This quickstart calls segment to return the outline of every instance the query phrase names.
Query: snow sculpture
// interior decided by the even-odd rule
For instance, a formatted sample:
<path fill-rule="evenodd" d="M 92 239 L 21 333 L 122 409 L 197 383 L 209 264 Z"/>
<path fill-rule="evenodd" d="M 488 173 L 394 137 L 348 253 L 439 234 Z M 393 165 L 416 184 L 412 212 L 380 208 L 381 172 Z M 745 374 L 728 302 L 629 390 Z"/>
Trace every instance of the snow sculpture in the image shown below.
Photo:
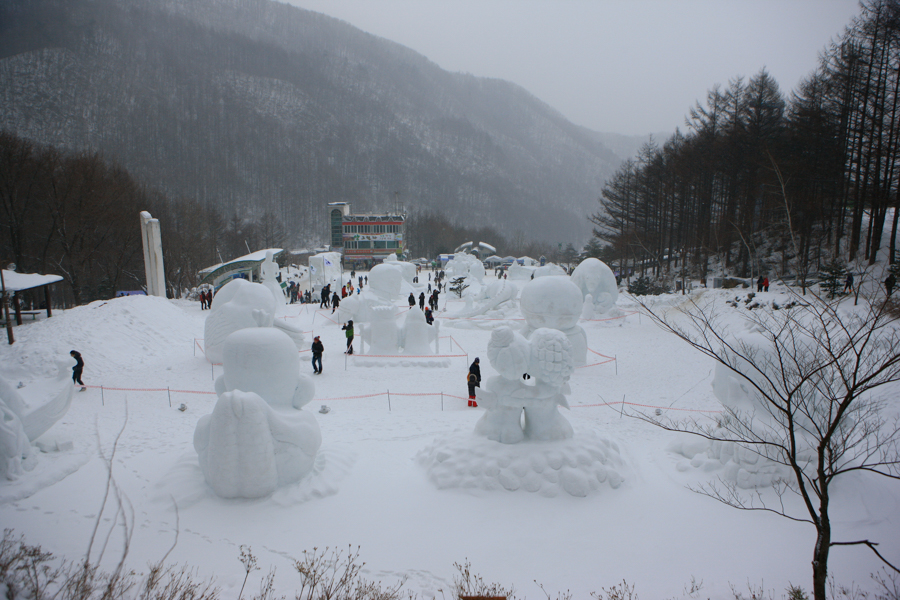
<path fill-rule="evenodd" d="M 760 456 L 752 450 L 732 442 L 697 440 L 683 440 L 672 444 L 669 449 L 689 459 L 678 465 L 679 470 L 687 470 L 689 466 L 709 471 L 723 469 L 722 478 L 735 484 L 743 490 L 772 485 L 776 481 L 790 477 L 790 473 L 784 466 Z M 714 370 L 713 393 L 729 413 L 736 415 L 753 430 L 754 434 L 764 438 L 780 428 L 766 403 L 757 390 L 754 383 L 765 390 L 769 385 L 766 376 L 750 366 L 746 359 L 733 352 L 728 352 L 730 363 L 739 371 L 752 377 L 753 381 L 729 368 L 717 363 Z M 778 357 L 772 355 L 771 345 L 761 333 L 752 329 L 734 334 L 734 338 L 730 343 L 741 352 L 754 357 L 754 364 L 777 370 Z M 799 345 L 808 344 L 812 355 L 815 351 L 816 342 L 800 332 L 792 332 Z M 814 430 L 815 426 L 806 417 L 799 427 Z M 797 441 L 800 446 L 800 455 L 813 450 L 805 447 L 801 436 Z M 778 380 L 778 373 L 772 373 L 773 380 Z"/>
<path fill-rule="evenodd" d="M 296 482 L 312 471 L 316 454 L 321 444 L 321 433 L 314 415 L 299 409 L 313 398 L 314 387 L 310 377 L 299 374 L 299 357 L 289 337 L 277 329 L 263 327 L 236 331 L 228 336 L 224 345 L 224 374 L 217 379 L 215 388 L 219 398 L 212 413 L 199 419 L 194 435 L 194 445 L 204 477 L 216 494 L 224 498 L 258 498 L 270 494 L 278 487 Z"/>
<path fill-rule="evenodd" d="M 606 313 L 617 303 L 618 289 L 615 276 L 609 267 L 601 261 L 595 258 L 587 258 L 578 265 L 574 270 L 571 277 L 572 282 L 576 284 L 585 298 L 588 294 L 592 297 L 595 313 Z"/>
<path fill-rule="evenodd" d="M 563 277 L 541 277 L 530 281 L 523 287 L 520 300 L 520 308 L 528 326 L 523 333 L 527 338 L 537 328 L 549 328 L 561 331 L 569 338 L 575 366 L 586 365 L 587 349 L 586 331 L 577 324 L 583 308 L 583 300 L 581 292 L 570 279 Z"/>
<path fill-rule="evenodd" d="M 546 276 L 566 276 L 567 274 L 565 270 L 561 266 L 551 263 L 533 269 L 533 274 L 535 278 Z"/>
<path fill-rule="evenodd" d="M 403 349 L 403 353 L 409 355 L 427 355 L 440 353 L 438 343 L 440 322 L 436 322 L 432 325 L 428 325 L 423 312 L 417 309 L 407 310 L 403 326 L 400 330 L 400 345 Z"/>
<path fill-rule="evenodd" d="M 267 250 L 265 259 L 260 266 L 260 281 L 272 294 L 275 300 L 276 306 L 282 306 L 286 305 L 286 299 L 280 284 L 277 279 L 278 267 L 274 260 L 274 254 L 271 250 Z"/>
<path fill-rule="evenodd" d="M 320 290 L 321 288 L 330 283 L 334 286 L 340 283 L 342 276 L 341 254 L 337 252 L 326 252 L 311 256 L 308 261 L 311 277 L 311 281 L 313 286 Z M 338 290 L 341 285 L 337 285 Z"/>
<path fill-rule="evenodd" d="M 290 407 L 299 409 L 313 398 L 314 386 L 310 377 L 300 374 L 300 359 L 294 343 L 284 332 L 274 328 L 256 328 L 240 329 L 229 335 L 225 342 L 223 350 L 223 374 L 216 380 L 215 387 L 216 393 L 221 396 L 224 392 L 238 390 L 255 392 L 275 407 Z"/>
<path fill-rule="evenodd" d="M 242 279 L 235 279 L 222 287 L 214 297 L 211 309 L 205 321 L 204 348 L 208 360 L 217 364 L 223 361 L 223 346 L 226 339 L 231 333 L 245 328 L 272 327 L 282 331 L 292 339 L 297 349 L 305 349 L 305 339 L 301 330 L 275 318 L 276 302 L 272 292 L 263 285 Z"/>
<path fill-rule="evenodd" d="M 545 328 L 537 329 L 528 340 L 508 327 L 502 327 L 493 331 L 488 346 L 489 363 L 501 374 L 488 379 L 484 388 L 475 390 L 480 405 L 487 409 L 475 428 L 475 433 L 501 443 L 512 444 L 525 440 L 540 441 L 562 440 L 573 436 L 572 426 L 558 411 L 558 406 L 569 407 L 564 395 L 569 392 L 568 381 L 575 368 L 568 339 L 561 331 Z M 533 385 L 523 383 L 522 376 L 525 372 L 532 376 Z"/>
<path fill-rule="evenodd" d="M 463 310 L 450 316 L 456 318 L 466 318 L 485 314 L 489 311 L 494 310 L 504 303 L 514 304 L 518 291 L 517 286 L 506 280 L 497 280 L 485 286 L 479 296 L 477 306 L 469 295 L 466 299 L 466 305 Z"/>
<path fill-rule="evenodd" d="M 480 284 L 483 280 L 485 275 L 485 271 L 482 263 L 473 255 L 462 252 L 458 252 L 453 255 L 453 259 L 447 262 L 445 270 L 448 280 L 460 277 L 469 277 Z"/>
<path fill-rule="evenodd" d="M 14 479 L 33 469 L 37 461 L 31 444 L 64 416 L 70 407 L 74 391 L 70 376 L 73 359 L 68 358 L 57 360 L 58 373 L 50 400 L 31 409 L 17 388 L 0 376 L 0 475 L 10 479 Z"/>
<path fill-rule="evenodd" d="M 513 280 L 530 280 L 535 268 L 522 266 L 517 261 L 514 262 L 508 267 L 507 272 L 508 279 Z"/>
<path fill-rule="evenodd" d="M 393 303 L 399 297 L 401 286 L 402 276 L 402 272 L 398 269 L 388 264 L 383 263 L 372 268 L 368 276 L 368 285 L 363 293 L 364 296 L 367 291 L 372 292 L 378 300 L 383 303 Z"/>
<path fill-rule="evenodd" d="M 382 264 L 399 270 L 403 280 L 404 280 L 411 285 L 417 274 L 417 270 L 416 265 L 408 262 L 398 260 L 396 255 L 392 254 L 385 257 Z M 370 276 L 370 284 L 371 282 L 371 274 Z"/>
<path fill-rule="evenodd" d="M 399 351 L 399 329 L 396 322 L 395 307 L 391 305 L 369 305 L 367 312 L 368 322 L 365 322 L 361 328 L 362 341 L 368 344 L 368 351 L 363 345 L 361 349 L 369 354 L 396 355 Z"/>

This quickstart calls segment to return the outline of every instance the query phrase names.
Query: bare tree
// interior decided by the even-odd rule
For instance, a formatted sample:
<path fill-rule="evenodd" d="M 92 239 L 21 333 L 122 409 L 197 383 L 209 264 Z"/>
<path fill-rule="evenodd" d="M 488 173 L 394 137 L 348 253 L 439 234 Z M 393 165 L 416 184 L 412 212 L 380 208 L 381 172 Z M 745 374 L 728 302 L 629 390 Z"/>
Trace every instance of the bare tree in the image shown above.
<path fill-rule="evenodd" d="M 866 545 L 895 572 L 898 568 L 878 552 L 876 543 L 867 539 L 844 541 L 832 540 L 830 488 L 836 479 L 854 471 L 900 479 L 900 424 L 887 418 L 884 401 L 876 394 L 883 386 L 900 380 L 900 327 L 887 302 L 857 306 L 795 296 L 796 307 L 789 309 L 747 311 L 744 333 L 732 335 L 713 301 L 702 304 L 693 300 L 684 310 L 659 313 L 644 305 L 644 309 L 656 323 L 740 378 L 755 398 L 754 411 L 726 406 L 726 415 L 715 424 L 696 420 L 672 421 L 655 415 L 635 415 L 670 431 L 690 433 L 714 442 L 728 442 L 783 467 L 786 475 L 773 484 L 778 503 L 767 503 L 761 493 L 749 494 L 727 481 L 712 482 L 694 490 L 738 509 L 768 511 L 789 519 L 812 524 L 818 532 L 812 558 L 814 599 L 825 600 L 829 552 L 833 546 Z M 793 493 L 802 500 L 804 511 L 791 510 L 782 500 L 785 493 Z"/>

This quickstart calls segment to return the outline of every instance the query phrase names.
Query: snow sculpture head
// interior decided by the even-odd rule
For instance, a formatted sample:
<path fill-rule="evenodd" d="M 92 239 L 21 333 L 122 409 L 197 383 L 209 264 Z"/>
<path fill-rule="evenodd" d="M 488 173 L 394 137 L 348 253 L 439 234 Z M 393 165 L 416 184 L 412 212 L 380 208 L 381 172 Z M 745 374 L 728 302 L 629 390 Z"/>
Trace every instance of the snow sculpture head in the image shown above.
<path fill-rule="evenodd" d="M 567 274 L 565 270 L 558 265 L 550 263 L 543 266 L 537 267 L 534 269 L 533 274 L 535 278 L 547 276 L 566 276 Z"/>
<path fill-rule="evenodd" d="M 300 374 L 300 360 L 295 344 L 287 334 L 276 328 L 246 328 L 230 334 L 223 344 L 223 373 L 216 382 L 216 390 L 219 395 L 227 391 L 239 390 L 256 393 L 274 407 L 291 407 L 299 409 L 313 399 L 314 386 L 310 377 Z"/>
<path fill-rule="evenodd" d="M 379 300 L 386 302 L 393 302 L 399 297 L 402 279 L 402 274 L 400 270 L 388 264 L 382 264 L 374 266 L 368 276 L 368 286 L 367 290 L 373 292 Z"/>
<path fill-rule="evenodd" d="M 568 381 L 574 369 L 571 344 L 565 334 L 555 329 L 539 328 L 528 339 L 504 326 L 493 331 L 488 346 L 488 357 L 493 367 L 500 373 L 500 377 L 490 377 L 485 388 L 475 391 L 480 405 L 486 407 L 486 412 L 476 425 L 475 432 L 502 443 L 517 443 L 524 440 L 543 441 L 559 440 L 573 437 L 573 428 L 559 412 L 557 406 L 569 407 L 563 394 L 568 392 Z M 521 376 L 527 372 L 533 379 L 533 385 L 524 384 Z"/>
<path fill-rule="evenodd" d="M 263 285 L 249 282 L 243 279 L 235 279 L 221 288 L 214 298 L 211 310 L 205 321 L 204 343 L 206 356 L 212 363 L 221 363 L 223 344 L 228 335 L 238 330 L 250 327 L 272 327 L 275 315 L 275 299 L 271 291 Z"/>
<path fill-rule="evenodd" d="M 561 277 L 541 277 L 530 281 L 523 287 L 520 299 L 521 310 L 529 326 L 534 329 L 545 327 L 563 330 L 573 327 L 578 323 L 582 310 L 583 300 L 580 289 L 567 278 Z"/>
<path fill-rule="evenodd" d="M 618 288 L 614 274 L 606 264 L 595 258 L 587 258 L 576 267 L 572 274 L 571 279 L 579 288 L 584 296 L 589 294 L 593 297 L 594 310 L 599 313 L 605 313 L 615 305 L 618 294 Z"/>
<path fill-rule="evenodd" d="M 266 257 L 260 266 L 260 281 L 272 294 L 275 300 L 276 306 L 281 306 L 286 305 L 286 298 L 277 279 L 278 267 L 274 260 L 274 252 L 270 250 L 266 250 Z"/>
<path fill-rule="evenodd" d="M 427 324 L 424 312 L 414 309 L 406 312 L 404 323 L 400 331 L 400 344 L 403 348 L 403 353 L 407 355 L 430 355 L 436 353 L 432 347 L 436 340 L 438 328 Z"/>

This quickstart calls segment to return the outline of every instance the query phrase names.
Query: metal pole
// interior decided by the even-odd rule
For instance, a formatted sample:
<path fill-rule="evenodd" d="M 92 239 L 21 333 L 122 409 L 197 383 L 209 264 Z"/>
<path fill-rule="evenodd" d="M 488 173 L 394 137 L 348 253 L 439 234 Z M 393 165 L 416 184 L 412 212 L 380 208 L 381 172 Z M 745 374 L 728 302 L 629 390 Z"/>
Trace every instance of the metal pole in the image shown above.
<path fill-rule="evenodd" d="M 100 388 L 101 392 L 101 403 L 104 407 L 105 406 L 105 402 L 104 395 L 103 387 L 101 384 Z"/>
<path fill-rule="evenodd" d="M 443 391 L 441 391 L 441 409 L 443 412 L 444 408 L 444 404 Z"/>
<path fill-rule="evenodd" d="M 618 370 L 617 355 L 614 355 L 615 369 L 615 374 L 618 375 Z"/>
<path fill-rule="evenodd" d="M 211 363 L 211 378 L 214 382 L 215 379 L 214 374 L 214 364 Z"/>
<path fill-rule="evenodd" d="M 622 403 L 620 410 L 620 418 L 622 418 L 624 409 L 625 399 L 625 394 L 623 394 L 623 398 Z"/>
<path fill-rule="evenodd" d="M 8 338 L 8 344 L 12 345 L 15 341 L 12 325 L 9 312 L 9 300 L 5 285 L 5 280 L 3 276 L 3 270 L 1 265 L 0 268 L 0 296 L 2 299 L 3 308 L 5 315 Z"/>
<path fill-rule="evenodd" d="M 169 406 L 172 407 L 171 396 L 170 390 L 168 386 L 167 387 L 167 392 L 168 396 Z"/>
<path fill-rule="evenodd" d="M 389 389 L 387 392 L 388 403 L 389 405 L 389 412 L 391 411 L 390 394 Z"/>
<path fill-rule="evenodd" d="M 193 356 L 196 357 L 196 349 L 197 345 L 196 342 L 196 338 L 194 338 L 193 341 Z"/>

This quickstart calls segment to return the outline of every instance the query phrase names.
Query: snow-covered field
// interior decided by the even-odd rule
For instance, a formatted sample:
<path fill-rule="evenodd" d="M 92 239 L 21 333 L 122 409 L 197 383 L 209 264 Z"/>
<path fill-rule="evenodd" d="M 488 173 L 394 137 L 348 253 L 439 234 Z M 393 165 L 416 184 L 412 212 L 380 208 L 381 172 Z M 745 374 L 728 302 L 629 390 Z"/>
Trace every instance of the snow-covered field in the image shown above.
<path fill-rule="evenodd" d="M 133 529 L 127 564 L 139 570 L 163 556 L 178 536 L 168 561 L 195 565 L 201 576 L 215 576 L 226 597 L 236 597 L 243 577 L 239 546 L 250 546 L 263 566 L 248 586 L 274 566 L 278 590 L 288 596 L 299 580 L 290 560 L 313 548 L 359 546 L 366 578 L 391 583 L 407 577 L 406 587 L 428 598 L 450 588 L 455 563 L 469 562 L 486 580 L 515 586 L 519 597 L 540 598 L 569 590 L 576 599 L 627 580 L 642 599 L 685 597 L 692 579 L 703 586 L 697 597 L 731 598 L 731 588 L 763 587 L 779 598 L 790 583 L 810 588 L 814 527 L 766 513 L 734 510 L 685 488 L 717 477 L 707 462 L 696 469 L 668 448 L 680 438 L 628 415 L 659 408 L 664 415 L 708 418 L 722 408 L 711 392 L 713 363 L 656 327 L 628 298 L 619 297 L 617 319 L 582 321 L 589 347 L 588 366 L 575 370 L 567 415 L 576 435 L 566 443 L 608 455 L 606 477 L 578 497 L 556 472 L 577 466 L 579 449 L 545 447 L 517 457 L 509 446 L 471 440 L 471 432 L 483 409 L 467 407 L 465 377 L 469 363 L 479 355 L 485 379 L 494 374 L 485 350 L 494 326 L 521 324 L 520 315 L 508 312 L 487 320 L 447 319 L 465 304 L 451 299 L 438 317 L 442 336 L 453 336 L 443 351 L 462 356 L 424 366 L 383 359 L 344 356 L 344 335 L 329 311 L 301 305 L 287 306 L 286 321 L 323 338 L 324 374 L 315 377 L 316 397 L 305 409 L 315 413 L 324 439 L 312 476 L 261 500 L 221 500 L 205 484 L 192 443 L 196 422 L 214 407 L 213 380 L 222 370 L 207 363 L 202 350 L 205 313 L 196 302 L 130 297 L 75 308 L 15 329 L 17 343 L 0 347 L 0 375 L 36 396 L 54 373 L 54 360 L 76 348 L 84 356 L 86 392 L 76 394 L 68 414 L 41 439 L 50 443 L 72 441 L 75 450 L 40 454 L 37 468 L 15 481 L 0 483 L 0 521 L 31 543 L 68 558 L 83 556 L 102 505 L 114 439 L 122 431 L 112 462 L 113 478 L 126 499 L 126 521 Z M 834 484 L 834 540 L 872 539 L 888 559 L 900 557 L 900 483 L 859 476 Z M 829 566 L 837 584 L 870 587 L 869 574 L 881 569 L 877 558 L 864 546 L 833 549 Z M 100 516 L 102 534 L 114 528 L 103 563 L 113 566 L 122 547 L 113 501 Z M 471 450 L 469 459 L 448 463 L 442 475 L 428 469 L 434 452 L 455 444 Z M 504 486 L 485 472 L 490 461 L 502 468 L 528 463 L 520 481 Z M 749 290 L 709 290 L 704 294 L 721 302 L 725 320 L 736 321 L 745 309 L 723 303 Z M 675 294 L 654 299 L 661 311 L 679 305 L 686 297 Z M 786 302 L 785 294 L 774 286 L 766 296 Z M 538 483 L 525 481 L 532 472 L 544 473 Z M 801 506 L 788 497 L 788 504 L 800 514 Z M 301 365 L 313 373 L 304 352 Z M 406 289 L 397 306 L 405 308 Z M 895 399 L 897 387 L 884 391 Z"/>

